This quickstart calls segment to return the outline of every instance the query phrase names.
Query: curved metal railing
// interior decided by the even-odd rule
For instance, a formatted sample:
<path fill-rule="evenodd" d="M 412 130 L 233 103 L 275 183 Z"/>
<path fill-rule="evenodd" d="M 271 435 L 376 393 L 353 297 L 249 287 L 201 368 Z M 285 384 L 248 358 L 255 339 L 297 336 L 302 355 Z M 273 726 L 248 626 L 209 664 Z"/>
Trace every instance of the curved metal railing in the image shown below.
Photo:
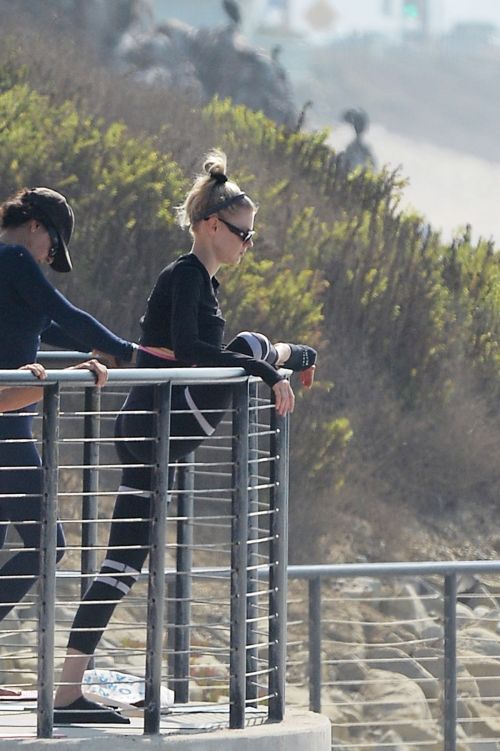
<path fill-rule="evenodd" d="M 129 616 L 113 625 L 118 638 L 110 653 L 97 653 L 96 662 L 145 659 L 144 734 L 159 734 L 162 720 L 162 693 L 166 682 L 174 692 L 176 704 L 188 704 L 194 685 L 203 701 L 212 696 L 214 705 L 227 700 L 229 727 L 241 728 L 256 709 L 273 721 L 283 720 L 286 647 L 287 490 L 288 474 L 288 420 L 276 414 L 269 391 L 258 379 L 248 378 L 240 368 L 111 369 L 106 387 L 96 390 L 91 372 L 59 369 L 49 370 L 46 381 L 38 382 L 28 371 L 0 371 L 0 387 L 38 385 L 44 389 L 41 425 L 36 426 L 42 456 L 43 494 L 38 590 L 15 609 L 30 614 L 36 605 L 36 646 L 25 658 L 32 671 L 36 660 L 37 736 L 43 738 L 51 737 L 53 728 L 54 665 L 65 656 L 60 634 L 66 636 L 71 618 L 62 623 L 56 613 L 74 610 L 96 573 L 105 549 L 105 530 L 111 518 L 107 504 L 117 492 L 116 473 L 122 467 L 113 452 L 111 426 L 122 398 L 115 390 L 143 384 L 154 385 L 157 407 L 149 562 L 140 579 L 148 584 L 146 593 L 138 587 L 123 603 L 141 613 L 146 631 L 145 643 L 130 635 L 137 624 L 131 625 Z M 234 398 L 226 420 L 202 448 L 180 462 L 176 491 L 176 514 L 169 503 L 169 435 L 172 385 L 202 384 L 230 385 Z M 58 514 L 68 531 L 69 550 L 62 564 L 56 567 Z M 79 353 L 41 353 L 45 365 L 62 365 L 84 359 Z M 13 667 L 4 681 L 28 672 Z M 66 594 L 72 582 L 80 581 L 79 593 Z M 79 554 L 81 571 L 67 567 Z M 19 689 L 31 688 L 26 678 L 18 683 Z M 19 543 L 11 544 L 8 553 L 20 551 Z M 176 562 L 167 566 L 166 555 Z"/>

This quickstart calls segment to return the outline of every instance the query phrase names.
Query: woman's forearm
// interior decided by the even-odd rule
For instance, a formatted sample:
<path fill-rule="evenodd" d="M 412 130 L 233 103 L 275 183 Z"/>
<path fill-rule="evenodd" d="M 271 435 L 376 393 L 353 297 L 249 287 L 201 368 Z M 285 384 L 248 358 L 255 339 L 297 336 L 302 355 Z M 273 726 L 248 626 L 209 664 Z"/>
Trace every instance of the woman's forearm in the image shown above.
<path fill-rule="evenodd" d="M 34 403 L 42 400 L 43 396 L 43 387 L 34 386 L 32 387 L 10 387 L 0 390 L 0 412 L 14 411 L 22 408 Z"/>

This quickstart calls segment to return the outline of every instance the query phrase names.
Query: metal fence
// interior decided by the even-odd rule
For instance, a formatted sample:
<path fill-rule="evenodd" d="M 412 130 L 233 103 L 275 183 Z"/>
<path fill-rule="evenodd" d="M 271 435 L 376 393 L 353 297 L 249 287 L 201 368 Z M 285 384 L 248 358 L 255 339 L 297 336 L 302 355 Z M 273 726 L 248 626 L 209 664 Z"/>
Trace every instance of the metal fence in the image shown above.
<path fill-rule="evenodd" d="M 3 685 L 36 695 L 37 735 L 42 738 L 52 737 L 55 677 L 64 659 L 67 635 L 79 600 L 94 578 L 106 548 L 107 535 L 121 467 L 114 451 L 113 425 L 128 386 L 149 383 L 155 386 L 158 414 L 153 465 L 155 479 L 151 516 L 149 562 L 131 593 L 120 604 L 95 655 L 94 671 L 100 667 L 135 674 L 144 685 L 144 734 L 159 733 L 166 686 L 174 693 L 176 706 L 196 702 L 227 708 L 227 724 L 240 729 L 251 719 L 283 720 L 286 644 L 288 420 L 276 414 L 268 388 L 239 369 L 188 369 L 111 370 L 107 387 L 96 390 L 91 373 L 79 370 L 48 370 L 41 419 L 35 422 L 35 441 L 41 448 L 43 480 L 39 587 L 35 587 L 0 625 L 0 667 Z M 169 491 L 169 435 L 172 385 L 211 383 L 226 384 L 233 390 L 233 403 L 219 429 L 205 440 L 201 448 L 177 463 L 176 489 Z M 0 385 L 33 385 L 32 374 L 20 371 L 0 371 Z M 58 516 L 67 532 L 66 554 L 58 566 L 56 528 Z M 2 556 L 22 550 L 9 525 L 9 539 Z M 66 355 L 51 356 L 59 364 Z"/>
<path fill-rule="evenodd" d="M 308 701 L 310 710 L 327 714 L 332 722 L 332 750 L 428 749 L 450 751 L 496 751 L 500 746 L 500 561 L 441 562 L 318 565 L 289 567 L 288 669 L 287 700 L 303 705 Z"/>
<path fill-rule="evenodd" d="M 38 737 L 51 737 L 53 691 L 74 612 L 102 560 L 121 467 L 114 452 L 113 425 L 127 387 L 137 382 L 156 384 L 159 412 L 155 462 L 156 479 L 149 565 L 117 610 L 95 655 L 94 671 L 112 669 L 137 676 L 144 686 L 143 731 L 149 735 L 161 732 L 165 686 L 173 692 L 177 709 L 202 702 L 224 713 L 224 722 L 234 728 L 269 719 L 280 722 L 284 713 L 285 660 L 287 673 L 287 701 L 326 713 L 332 721 L 332 749 L 489 751 L 500 747 L 500 561 L 356 564 L 288 567 L 288 599 L 286 568 L 288 457 L 288 422 L 275 414 L 268 390 L 255 380 L 242 377 L 239 370 L 115 371 L 101 393 L 93 387 L 93 376 L 81 371 L 50 371 L 41 419 L 36 423 L 34 440 L 40 445 L 43 461 L 42 574 L 37 585 L 0 626 L 0 668 L 3 685 L 34 693 Z M 178 464 L 175 490 L 168 492 L 169 405 L 171 384 L 208 381 L 229 382 L 234 392 L 233 405 L 217 432 Z M 57 568 L 55 526 L 58 513 L 68 537 L 67 553 Z M 0 372 L 0 384 L 34 384 L 29 372 Z M 9 537 L 3 556 L 20 551 L 19 542 Z"/>

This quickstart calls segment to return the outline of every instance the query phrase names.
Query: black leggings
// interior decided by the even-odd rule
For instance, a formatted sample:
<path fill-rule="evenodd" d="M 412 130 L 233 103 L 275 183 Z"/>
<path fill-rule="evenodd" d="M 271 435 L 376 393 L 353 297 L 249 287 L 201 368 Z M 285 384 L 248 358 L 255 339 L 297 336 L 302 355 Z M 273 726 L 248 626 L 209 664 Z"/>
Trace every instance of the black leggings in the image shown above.
<path fill-rule="evenodd" d="M 4 618 L 29 590 L 39 576 L 40 518 L 42 499 L 42 474 L 40 457 L 32 437 L 32 416 L 10 413 L 0 416 L 0 548 L 4 545 L 9 524 L 13 524 L 22 541 L 23 549 L 12 556 L 0 569 L 0 621 Z M 57 531 L 57 561 L 63 557 L 65 544 L 62 526 L 58 522 Z"/>
<path fill-rule="evenodd" d="M 131 411 L 154 412 L 154 389 L 148 386 L 133 387 L 116 422 L 115 430 L 117 451 L 124 466 L 119 491 L 114 509 L 107 552 L 99 573 L 81 603 L 75 617 L 67 646 L 89 656 L 93 654 L 116 606 L 137 580 L 149 551 L 150 527 L 150 499 L 152 488 L 152 468 L 127 466 L 135 464 L 151 464 L 153 441 L 132 439 L 154 436 L 155 414 L 126 414 Z M 170 429 L 170 462 L 176 462 L 198 447 L 220 422 L 231 401 L 232 387 L 227 385 L 177 387 L 172 388 L 172 413 Z M 264 336 L 243 331 L 228 347 L 236 351 L 256 357 L 261 351 L 262 357 L 273 365 L 278 357 L 276 351 Z M 169 488 L 173 485 L 174 473 L 169 471 Z M 184 414 L 175 414 L 175 410 L 182 410 Z M 203 414 L 202 410 L 211 410 Z"/>

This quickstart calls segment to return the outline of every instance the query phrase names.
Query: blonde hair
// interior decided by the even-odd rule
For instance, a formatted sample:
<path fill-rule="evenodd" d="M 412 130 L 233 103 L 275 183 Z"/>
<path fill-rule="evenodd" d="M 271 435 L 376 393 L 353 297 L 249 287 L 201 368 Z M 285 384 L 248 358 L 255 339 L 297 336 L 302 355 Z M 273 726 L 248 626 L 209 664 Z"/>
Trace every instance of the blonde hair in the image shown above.
<path fill-rule="evenodd" d="M 239 187 L 235 182 L 229 180 L 226 175 L 227 163 L 227 158 L 225 153 L 218 149 L 213 149 L 205 155 L 202 172 L 198 174 L 182 205 L 176 208 L 178 221 L 181 227 L 190 229 L 191 234 L 196 223 L 220 211 L 231 213 L 242 208 L 250 208 L 255 211 L 256 207 L 254 203 Z"/>

